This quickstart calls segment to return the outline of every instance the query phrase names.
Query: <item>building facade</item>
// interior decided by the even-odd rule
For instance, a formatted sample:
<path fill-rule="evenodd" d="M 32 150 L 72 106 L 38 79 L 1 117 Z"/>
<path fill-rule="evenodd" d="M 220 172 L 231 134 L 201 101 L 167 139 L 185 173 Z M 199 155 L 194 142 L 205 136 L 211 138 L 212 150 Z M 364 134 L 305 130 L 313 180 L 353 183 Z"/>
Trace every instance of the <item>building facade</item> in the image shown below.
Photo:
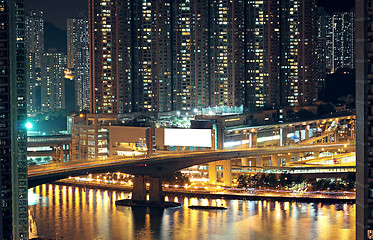
<path fill-rule="evenodd" d="M 66 67 L 66 56 L 61 53 L 44 53 L 42 57 L 41 76 L 41 111 L 44 112 L 57 111 L 55 110 L 65 109 L 65 77 L 64 71 Z"/>
<path fill-rule="evenodd" d="M 373 149 L 373 124 L 372 120 L 373 112 L 373 105 L 372 101 L 373 93 L 373 67 L 371 59 L 373 55 L 373 39 L 370 37 L 373 33 L 373 22 L 371 17 L 373 10 L 373 2 L 369 0 L 356 1 L 355 9 L 356 7 L 356 120 L 356 175 L 356 239 L 366 240 L 367 239 L 373 239 Z"/>
<path fill-rule="evenodd" d="M 75 102 L 77 110 L 81 111 L 85 110 L 89 110 L 89 106 L 90 96 L 89 91 L 90 87 L 89 74 L 89 48 L 88 25 L 88 20 L 81 18 L 76 18 L 72 19 L 67 19 L 67 67 L 72 70 L 74 78 L 75 88 Z"/>
<path fill-rule="evenodd" d="M 250 1 L 246 6 L 246 33 L 245 40 L 246 48 L 245 52 L 246 66 L 245 70 L 246 76 L 245 102 L 249 110 L 256 110 L 264 107 L 277 106 L 280 104 L 280 44 L 280 15 L 279 1 L 275 0 L 270 0 L 266 1 Z"/>
<path fill-rule="evenodd" d="M 26 101 L 26 68 L 25 55 L 26 51 L 25 40 L 25 30 L 23 1 L 19 0 L 2 0 L 0 3 L 0 19 L 1 23 L 0 34 L 0 139 L 0 175 L 1 193 L 0 238 L 9 240 L 12 239 L 28 239 L 28 201 L 27 150 L 27 131 L 25 126 L 27 118 Z"/>
<path fill-rule="evenodd" d="M 28 81 L 27 85 L 29 89 L 27 97 L 27 104 L 28 114 L 32 115 L 40 111 L 40 96 L 41 74 L 41 67 L 42 57 L 44 53 L 44 27 L 43 12 L 39 11 L 32 11 L 25 17 L 26 37 L 26 45 L 27 81 Z"/>
<path fill-rule="evenodd" d="M 313 23 L 315 19 L 315 0 L 297 1 L 292 0 L 282 1 L 275 0 L 253 1 L 232 0 L 234 1 L 217 0 L 206 1 L 164 0 L 160 1 L 148 0 L 143 1 L 89 0 L 90 59 L 92 67 L 90 71 L 91 85 L 91 113 L 119 113 L 149 111 L 160 112 L 178 110 L 189 110 L 214 106 L 245 106 L 246 111 L 254 111 L 261 108 L 278 106 L 279 104 L 292 106 L 312 104 L 317 95 L 315 71 L 316 53 L 316 28 Z"/>
<path fill-rule="evenodd" d="M 280 1 L 281 10 L 280 14 L 281 18 L 280 22 L 281 26 L 281 70 L 280 77 L 282 93 L 281 99 L 284 106 L 296 106 L 309 105 L 313 103 L 317 96 L 316 59 L 317 61 L 316 48 L 317 44 L 316 37 L 317 25 L 315 24 L 316 16 L 316 2 L 313 0 L 298 1 L 294 0 Z"/>
<path fill-rule="evenodd" d="M 333 73 L 337 70 L 341 68 L 346 68 L 353 69 L 355 64 L 354 57 L 354 39 L 355 27 L 354 21 L 355 17 L 354 15 L 354 11 L 348 11 L 350 12 L 345 12 L 326 15 L 325 36 L 326 51 L 324 56 L 325 60 L 326 67 L 327 73 Z"/>

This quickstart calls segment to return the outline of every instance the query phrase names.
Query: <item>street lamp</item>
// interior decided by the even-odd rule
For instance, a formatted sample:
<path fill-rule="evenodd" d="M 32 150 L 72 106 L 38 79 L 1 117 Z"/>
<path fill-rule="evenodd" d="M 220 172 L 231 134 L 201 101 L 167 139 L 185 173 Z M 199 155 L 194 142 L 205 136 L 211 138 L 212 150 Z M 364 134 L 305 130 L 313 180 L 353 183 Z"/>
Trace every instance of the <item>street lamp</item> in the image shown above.
<path fill-rule="evenodd" d="M 27 130 L 31 130 L 33 126 L 32 123 L 28 122 L 27 122 L 25 126 L 26 126 Z"/>

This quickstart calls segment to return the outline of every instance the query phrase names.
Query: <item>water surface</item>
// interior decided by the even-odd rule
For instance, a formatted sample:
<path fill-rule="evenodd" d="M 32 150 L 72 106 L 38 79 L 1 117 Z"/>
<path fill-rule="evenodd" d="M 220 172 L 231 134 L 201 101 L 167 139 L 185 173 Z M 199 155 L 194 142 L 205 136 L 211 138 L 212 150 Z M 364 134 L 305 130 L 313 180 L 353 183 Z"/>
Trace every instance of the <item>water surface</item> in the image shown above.
<path fill-rule="evenodd" d="M 30 190 L 38 195 L 34 204 L 29 206 L 33 234 L 43 238 L 60 239 L 83 239 L 87 240 L 96 239 L 114 240 L 119 239 L 178 239 L 182 240 L 227 239 L 264 240 L 268 239 L 285 240 L 298 239 L 302 240 L 313 239 L 329 239 L 348 240 L 355 239 L 355 204 L 335 204 L 279 202 L 263 201 L 209 199 L 182 197 L 166 197 L 166 200 L 181 202 L 182 207 L 167 209 L 150 209 L 125 207 L 114 205 L 116 200 L 130 197 L 129 193 L 118 191 L 92 189 L 77 187 L 53 185 L 49 184 L 36 187 Z M 187 206 L 196 204 L 207 205 L 225 205 L 229 210 L 190 210 Z"/>

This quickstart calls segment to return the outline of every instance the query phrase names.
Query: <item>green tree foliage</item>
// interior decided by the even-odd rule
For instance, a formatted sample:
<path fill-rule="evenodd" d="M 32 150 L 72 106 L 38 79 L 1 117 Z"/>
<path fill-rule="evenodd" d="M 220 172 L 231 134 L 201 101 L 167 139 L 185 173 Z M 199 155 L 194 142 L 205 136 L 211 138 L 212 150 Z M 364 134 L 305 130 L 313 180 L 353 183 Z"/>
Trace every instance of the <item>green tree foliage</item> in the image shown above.
<path fill-rule="evenodd" d="M 355 176 L 354 174 L 350 174 L 345 178 L 340 179 L 342 180 L 333 181 L 329 179 L 319 179 L 318 181 L 314 181 L 312 184 L 312 189 L 316 191 L 352 191 L 355 187 Z"/>
<path fill-rule="evenodd" d="M 306 180 L 302 174 L 300 174 L 296 176 L 294 180 L 294 184 L 299 186 L 305 184 L 306 182 Z"/>
<path fill-rule="evenodd" d="M 279 182 L 280 186 L 288 188 L 292 188 L 294 185 L 294 183 L 292 175 L 288 173 L 282 173 L 279 178 Z"/>
<path fill-rule="evenodd" d="M 171 174 L 168 174 L 162 177 L 162 181 L 164 184 L 177 185 L 181 185 L 190 184 L 190 180 L 189 176 L 178 171 Z"/>
<path fill-rule="evenodd" d="M 240 188 L 247 188 L 248 184 L 248 177 L 246 175 L 242 174 L 237 178 L 237 187 Z"/>

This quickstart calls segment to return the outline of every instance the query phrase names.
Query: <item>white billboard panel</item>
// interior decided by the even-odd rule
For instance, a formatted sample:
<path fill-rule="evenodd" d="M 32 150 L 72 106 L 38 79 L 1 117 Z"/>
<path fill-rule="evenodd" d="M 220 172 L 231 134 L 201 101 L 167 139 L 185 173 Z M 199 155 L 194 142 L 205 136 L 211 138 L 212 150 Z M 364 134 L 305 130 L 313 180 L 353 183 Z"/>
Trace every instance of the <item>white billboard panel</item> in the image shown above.
<path fill-rule="evenodd" d="M 203 147 L 212 147 L 212 138 L 211 133 L 212 135 L 212 130 L 210 129 L 175 129 L 165 128 L 164 137 L 164 145 L 169 146 L 180 146 Z"/>

